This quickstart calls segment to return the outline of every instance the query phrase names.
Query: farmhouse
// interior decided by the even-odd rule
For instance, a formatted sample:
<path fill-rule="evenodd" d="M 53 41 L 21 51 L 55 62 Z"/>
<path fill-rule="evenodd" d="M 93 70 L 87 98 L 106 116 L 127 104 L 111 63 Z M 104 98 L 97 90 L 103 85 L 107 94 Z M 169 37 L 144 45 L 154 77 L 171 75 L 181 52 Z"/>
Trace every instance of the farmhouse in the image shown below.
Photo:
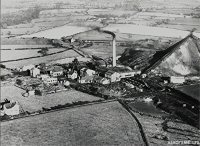
<path fill-rule="evenodd" d="M 85 75 L 91 76 L 95 75 L 96 72 L 93 70 L 86 68 L 82 68 L 80 71 L 81 76 L 87 76 Z"/>

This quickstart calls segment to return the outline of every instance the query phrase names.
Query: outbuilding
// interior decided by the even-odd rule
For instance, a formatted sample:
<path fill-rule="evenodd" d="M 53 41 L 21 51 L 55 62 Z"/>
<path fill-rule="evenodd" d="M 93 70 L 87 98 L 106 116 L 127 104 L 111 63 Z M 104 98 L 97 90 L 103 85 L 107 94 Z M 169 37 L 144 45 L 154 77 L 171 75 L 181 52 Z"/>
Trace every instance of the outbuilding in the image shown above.
<path fill-rule="evenodd" d="M 170 78 L 170 82 L 176 84 L 183 84 L 185 82 L 185 78 L 182 76 L 177 77 L 179 76 L 171 76 Z"/>

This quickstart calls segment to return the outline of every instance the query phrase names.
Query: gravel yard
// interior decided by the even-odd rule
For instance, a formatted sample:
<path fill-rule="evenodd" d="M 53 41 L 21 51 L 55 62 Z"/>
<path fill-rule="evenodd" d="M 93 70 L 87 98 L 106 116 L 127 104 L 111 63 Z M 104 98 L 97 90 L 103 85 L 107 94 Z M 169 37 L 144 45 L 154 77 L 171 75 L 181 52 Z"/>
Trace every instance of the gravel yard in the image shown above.
<path fill-rule="evenodd" d="M 138 128 L 134 120 L 124 108 L 117 102 L 113 102 L 111 103 L 106 103 L 76 108 L 54 112 L 49 113 L 32 117 L 25 118 L 1 123 L 1 146 L 20 145 L 26 145 L 33 146 L 40 145 L 57 146 L 55 145 L 64 146 L 70 145 L 79 146 L 91 146 L 95 145 L 100 146 L 111 145 L 134 146 L 139 146 L 144 145 Z"/>

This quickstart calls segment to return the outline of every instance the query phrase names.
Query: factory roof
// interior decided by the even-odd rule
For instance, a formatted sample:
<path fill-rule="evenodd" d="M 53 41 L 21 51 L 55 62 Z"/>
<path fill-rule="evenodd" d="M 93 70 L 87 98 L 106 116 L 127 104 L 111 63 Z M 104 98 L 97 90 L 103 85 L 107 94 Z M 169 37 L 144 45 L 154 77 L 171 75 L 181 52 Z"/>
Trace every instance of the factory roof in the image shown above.
<path fill-rule="evenodd" d="M 119 66 L 121 67 L 115 66 L 117 67 L 112 67 L 108 69 L 111 70 L 114 72 L 128 72 L 132 71 L 130 68 L 126 67 L 122 66 L 124 67 Z"/>

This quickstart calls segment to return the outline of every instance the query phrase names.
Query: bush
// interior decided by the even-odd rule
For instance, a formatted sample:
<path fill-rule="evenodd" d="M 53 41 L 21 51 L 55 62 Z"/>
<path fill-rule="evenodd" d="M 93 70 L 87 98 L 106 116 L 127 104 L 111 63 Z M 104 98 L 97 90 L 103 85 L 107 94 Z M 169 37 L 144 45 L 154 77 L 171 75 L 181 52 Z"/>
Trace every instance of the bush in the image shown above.
<path fill-rule="evenodd" d="M 6 68 L 6 66 L 2 64 L 0 64 L 0 68 Z"/>

